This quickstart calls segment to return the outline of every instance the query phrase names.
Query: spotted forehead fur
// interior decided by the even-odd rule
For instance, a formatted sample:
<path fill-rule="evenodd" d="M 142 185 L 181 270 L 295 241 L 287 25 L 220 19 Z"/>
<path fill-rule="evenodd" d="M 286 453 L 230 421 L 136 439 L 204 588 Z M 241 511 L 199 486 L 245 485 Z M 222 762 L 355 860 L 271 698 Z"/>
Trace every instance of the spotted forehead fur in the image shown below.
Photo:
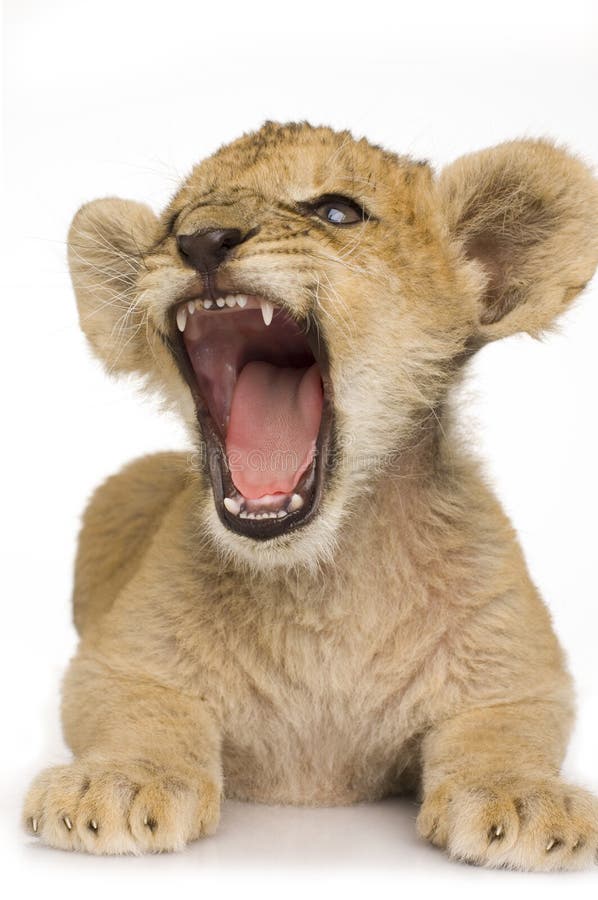
<path fill-rule="evenodd" d="M 356 140 L 349 131 L 336 132 L 327 127 L 313 127 L 306 123 L 280 125 L 268 121 L 259 132 L 247 134 L 218 150 L 213 156 L 196 166 L 163 214 L 163 222 L 167 231 L 176 228 L 190 211 L 201 208 L 234 206 L 238 208 L 245 198 L 262 204 L 284 208 L 286 203 L 296 203 L 325 192 L 347 194 L 371 207 L 370 212 L 375 214 L 377 194 L 384 200 L 390 199 L 397 211 L 402 208 L 417 171 L 426 170 L 429 179 L 430 173 L 427 163 L 400 156 L 370 143 L 364 138 Z"/>

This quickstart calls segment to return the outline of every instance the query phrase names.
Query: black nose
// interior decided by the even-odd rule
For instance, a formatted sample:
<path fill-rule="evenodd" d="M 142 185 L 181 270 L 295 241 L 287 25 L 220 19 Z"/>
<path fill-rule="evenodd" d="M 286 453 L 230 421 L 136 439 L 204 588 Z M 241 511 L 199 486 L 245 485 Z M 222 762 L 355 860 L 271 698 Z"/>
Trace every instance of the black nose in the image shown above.
<path fill-rule="evenodd" d="M 229 251 L 243 241 L 243 235 L 239 229 L 230 228 L 228 229 L 217 229 L 190 234 L 178 235 L 177 240 L 178 248 L 186 262 L 202 274 L 207 274 L 215 270 L 223 262 Z"/>

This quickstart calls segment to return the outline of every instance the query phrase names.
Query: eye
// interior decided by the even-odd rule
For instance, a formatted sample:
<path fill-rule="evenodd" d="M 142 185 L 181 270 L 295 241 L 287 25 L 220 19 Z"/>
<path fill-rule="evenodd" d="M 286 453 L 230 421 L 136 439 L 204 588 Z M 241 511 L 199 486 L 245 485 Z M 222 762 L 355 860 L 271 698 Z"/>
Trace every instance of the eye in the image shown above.
<path fill-rule="evenodd" d="M 368 217 L 364 209 L 360 207 L 357 203 L 347 198 L 336 196 L 326 196 L 318 199 L 310 204 L 312 213 L 318 216 L 320 219 L 336 226 L 352 225 L 361 222 L 365 221 Z"/>

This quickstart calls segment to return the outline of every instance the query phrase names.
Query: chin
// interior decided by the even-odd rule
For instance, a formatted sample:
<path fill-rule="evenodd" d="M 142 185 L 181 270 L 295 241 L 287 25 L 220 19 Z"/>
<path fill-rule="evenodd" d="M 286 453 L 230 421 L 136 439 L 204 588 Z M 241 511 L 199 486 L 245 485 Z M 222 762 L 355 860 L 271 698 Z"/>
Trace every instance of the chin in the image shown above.
<path fill-rule="evenodd" d="M 227 563 L 239 564 L 249 572 L 278 572 L 285 576 L 300 568 L 314 575 L 324 566 L 333 562 L 337 546 L 339 530 L 342 525 L 343 515 L 342 505 L 329 497 L 313 521 L 301 528 L 283 535 L 260 541 L 240 534 L 224 524 L 214 504 L 210 503 L 203 507 L 200 515 L 203 529 L 209 535 L 220 557 Z"/>

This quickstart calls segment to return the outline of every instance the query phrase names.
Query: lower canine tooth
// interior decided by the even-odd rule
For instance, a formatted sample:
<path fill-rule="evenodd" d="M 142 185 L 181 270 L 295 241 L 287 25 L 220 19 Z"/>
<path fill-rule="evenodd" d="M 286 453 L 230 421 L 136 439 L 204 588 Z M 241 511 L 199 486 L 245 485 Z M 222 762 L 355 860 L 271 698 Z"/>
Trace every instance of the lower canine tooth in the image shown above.
<path fill-rule="evenodd" d="M 187 309 L 185 304 L 178 306 L 176 316 L 177 326 L 180 332 L 184 332 L 186 326 L 187 318 Z"/>
<path fill-rule="evenodd" d="M 266 300 L 261 300 L 261 309 L 263 320 L 266 326 L 269 326 L 272 320 L 274 308 L 272 303 Z"/>
<path fill-rule="evenodd" d="M 287 509 L 288 512 L 293 512 L 298 510 L 302 507 L 304 502 L 302 497 L 299 494 L 295 493 L 292 497 Z"/>
<path fill-rule="evenodd" d="M 223 502 L 225 507 L 231 514 L 235 515 L 239 515 L 241 509 L 241 505 L 237 501 L 232 498 L 225 497 Z"/>

